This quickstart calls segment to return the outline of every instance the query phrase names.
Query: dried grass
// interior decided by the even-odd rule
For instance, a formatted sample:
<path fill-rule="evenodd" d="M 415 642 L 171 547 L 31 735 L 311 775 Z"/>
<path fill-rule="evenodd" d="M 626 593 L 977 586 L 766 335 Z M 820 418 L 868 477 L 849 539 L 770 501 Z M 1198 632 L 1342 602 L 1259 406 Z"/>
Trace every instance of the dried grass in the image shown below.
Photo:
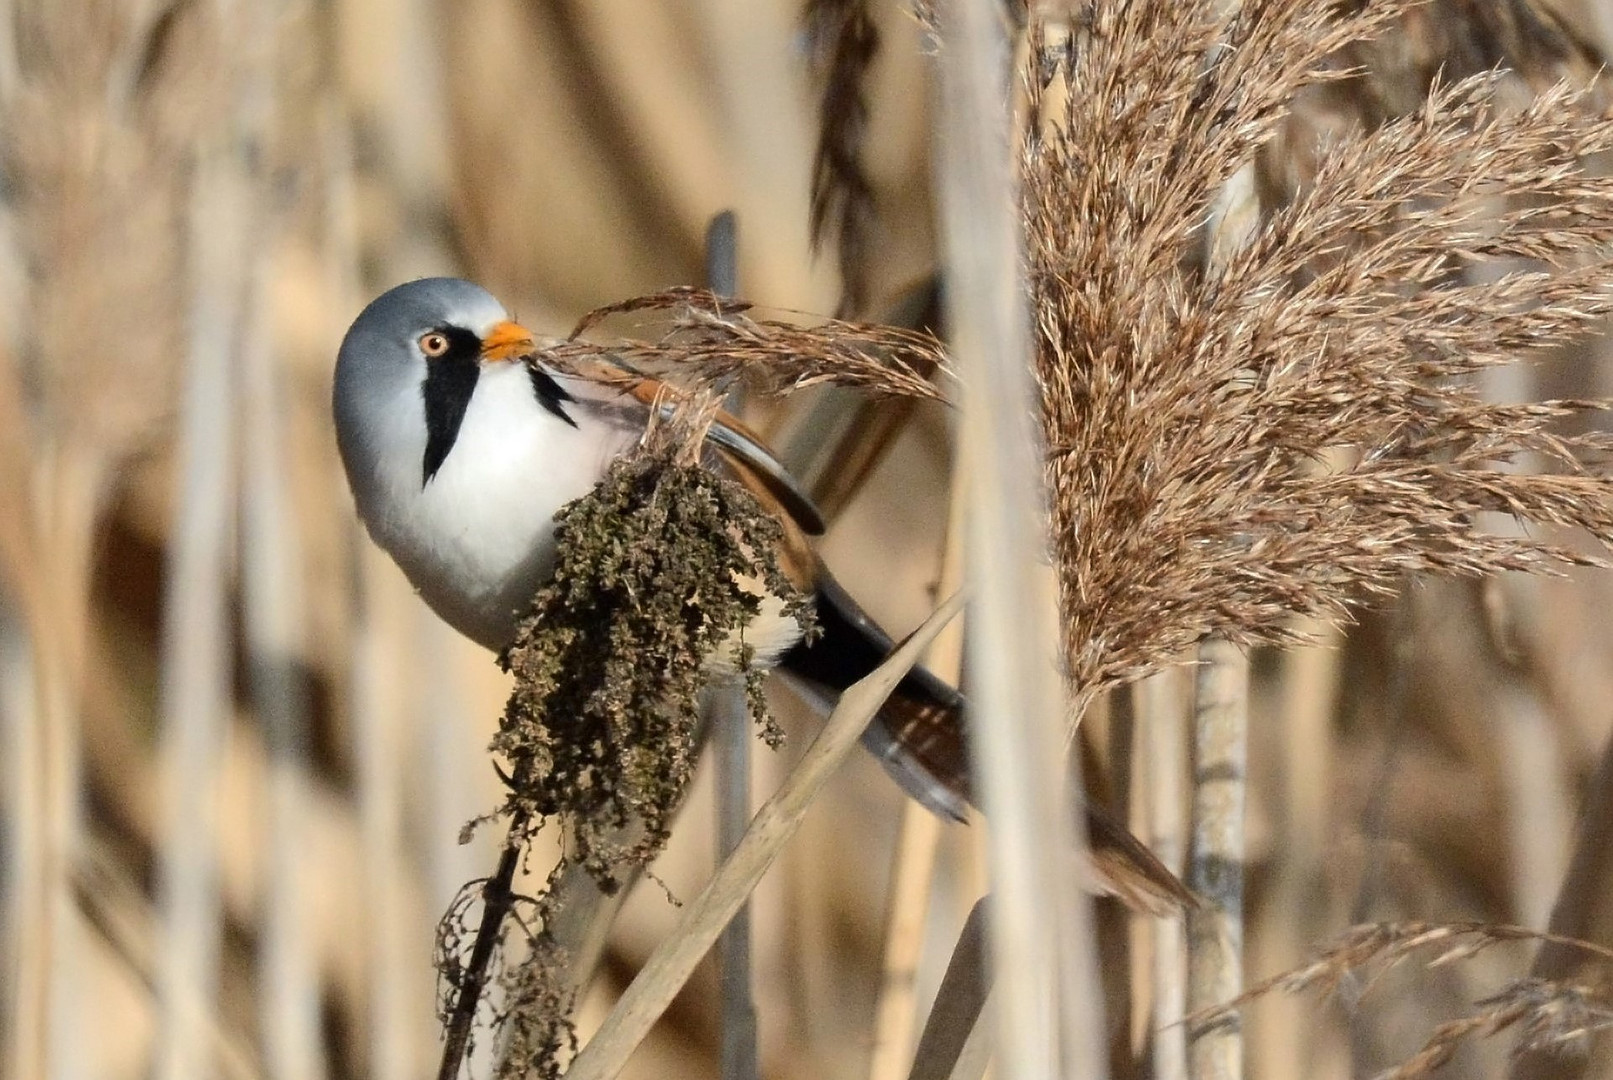
<path fill-rule="evenodd" d="M 1613 1028 L 1613 996 L 1606 986 L 1586 986 L 1536 978 L 1522 978 L 1510 983 L 1493 995 L 1475 1003 L 1478 1009 L 1473 1015 L 1438 1026 L 1422 1050 L 1396 1067 L 1379 1074 L 1376 1080 L 1411 1080 L 1432 1074 L 1451 1061 L 1462 1041 L 1472 1036 L 1487 1037 L 1515 1027 L 1519 1034 L 1510 1054 L 1515 1060 L 1527 1053 L 1582 1053 L 1593 1035 Z"/>

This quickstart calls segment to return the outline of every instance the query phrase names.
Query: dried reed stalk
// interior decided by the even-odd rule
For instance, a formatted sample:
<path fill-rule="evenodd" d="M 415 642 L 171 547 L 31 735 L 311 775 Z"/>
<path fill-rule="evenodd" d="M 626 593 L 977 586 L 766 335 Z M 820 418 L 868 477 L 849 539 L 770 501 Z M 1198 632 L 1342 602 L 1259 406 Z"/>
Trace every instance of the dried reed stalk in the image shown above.
<path fill-rule="evenodd" d="M 1244 835 L 1244 808 L 1247 776 L 1248 662 L 1236 645 L 1212 638 L 1200 646 L 1194 709 L 1192 837 L 1187 885 L 1207 902 L 1187 913 L 1189 976 L 1186 1006 L 1194 1014 L 1237 995 L 1242 987 Z M 1233 1017 L 1212 1025 L 1190 1026 L 1187 1038 L 1189 1073 L 1196 1080 L 1237 1080 L 1243 1073 L 1242 1025 Z"/>
<path fill-rule="evenodd" d="M 1561 884 L 1549 925 L 1550 931 L 1565 938 L 1613 944 L 1613 738 L 1608 738 L 1581 811 L 1572 858 Z M 1528 1050 L 1520 1054 L 1510 1074 L 1517 1080 L 1571 1080 L 1586 1073 L 1589 1056 L 1566 1055 L 1538 1050 Z M 1554 982 L 1586 979 L 1589 959 L 1581 949 L 1545 940 L 1538 950 L 1531 972 L 1533 978 Z"/>
<path fill-rule="evenodd" d="M 823 785 L 857 745 L 862 732 L 900 680 L 944 626 L 961 610 L 964 597 L 960 592 L 944 603 L 874 672 L 847 690 L 796 768 L 756 814 L 740 845 L 696 898 L 687 905 L 677 927 L 656 949 L 588 1045 L 578 1054 L 565 1075 L 572 1080 L 606 1080 L 619 1074 L 630 1055 L 648 1032 L 797 828 Z"/>
<path fill-rule="evenodd" d="M 904 800 L 893 859 L 892 877 L 885 907 L 885 934 L 879 990 L 873 1025 L 873 1041 L 868 1070 L 869 1080 L 900 1080 L 909 1073 L 917 1018 L 916 980 L 941 833 L 944 824 L 938 816 L 913 800 Z"/>
<path fill-rule="evenodd" d="M 990 1057 L 986 1014 L 991 1004 L 991 979 L 986 952 L 988 897 L 977 901 L 964 922 L 915 1054 L 908 1080 L 959 1080 L 978 1075 Z"/>
<path fill-rule="evenodd" d="M 401 898 L 407 876 L 402 854 L 402 721 L 406 701 L 395 672 L 397 657 L 409 654 L 398 642 L 405 639 L 413 605 L 387 602 L 401 599 L 384 555 L 372 547 L 355 519 L 349 532 L 351 589 L 350 670 L 347 707 L 351 718 L 357 774 L 355 781 L 363 876 L 370 889 L 366 902 L 365 967 L 366 1050 L 369 1069 L 377 1076 L 399 1076 L 413 1070 L 411 1043 L 404 1034 L 408 1027 L 404 1005 L 407 984 L 401 942 L 405 928 Z"/>
<path fill-rule="evenodd" d="M 942 819 L 912 799 L 904 800 L 886 908 L 884 953 L 868 1080 L 898 1080 L 907 1075 L 913 1058 L 913 1035 L 917 1019 L 916 982 L 943 824 Z M 945 596 L 962 588 L 968 481 L 964 468 L 956 467 L 951 478 L 947 530 L 937 591 Z M 926 656 L 924 666 L 933 673 L 957 686 L 961 670 L 965 620 L 958 619 L 940 634 Z"/>
<path fill-rule="evenodd" d="M 1235 995 L 1242 986 L 1244 929 L 1243 890 L 1249 713 L 1248 658 L 1227 640 L 1211 636 L 1199 645 L 1193 724 L 1192 842 L 1189 853 L 1188 886 L 1207 901 L 1187 915 L 1188 967 L 1187 1008 L 1194 1011 Z M 1206 279 L 1224 276 L 1231 261 L 1245 250 L 1260 224 L 1262 211 L 1252 161 L 1240 166 L 1215 196 L 1206 228 Z M 1197 1080 L 1237 1080 L 1243 1073 L 1243 1030 L 1240 1022 L 1188 1030 L 1187 1045 L 1190 1074 Z M 1218 13 L 1229 23 L 1243 12 L 1239 0 L 1222 0 Z"/>
<path fill-rule="evenodd" d="M 1179 672 L 1168 668 L 1147 678 L 1134 688 L 1140 700 L 1136 709 L 1143 734 L 1142 781 L 1149 796 L 1147 842 L 1166 868 L 1181 875 L 1186 865 L 1187 839 L 1182 828 L 1187 818 L 1188 762 L 1188 720 Z M 1156 1080 L 1188 1080 L 1186 1028 L 1181 1022 L 1187 1011 L 1187 947 L 1184 914 L 1168 914 L 1152 921 L 1152 1057 Z"/>
<path fill-rule="evenodd" d="M 715 857 L 719 866 L 738 846 L 751 817 L 752 795 L 751 729 L 749 712 L 740 687 L 708 688 L 704 719 L 710 731 L 715 778 L 714 815 Z M 713 951 L 719 985 L 719 1074 L 723 1080 L 756 1080 L 760 1073 L 753 980 L 751 904 L 747 901 L 723 930 Z M 715 295 L 733 297 L 738 291 L 738 222 L 732 210 L 714 215 L 706 231 L 707 284 Z M 739 414 L 742 395 L 735 391 L 725 403 L 730 412 Z"/>
<path fill-rule="evenodd" d="M 165 1080 L 182 1080 L 214 1071 L 207 1033 L 216 1004 L 222 915 L 218 881 L 219 776 L 230 713 L 230 658 L 226 608 L 235 493 L 234 372 L 243 330 L 244 262 L 250 233 L 248 180 L 227 151 L 216 149 L 200 161 L 191 231 L 196 281 L 180 439 L 179 495 L 165 604 L 160 762 L 164 798 L 159 891 L 164 937 L 157 982 L 161 1016 L 155 1074 Z"/>
<path fill-rule="evenodd" d="M 1022 234 L 1010 147 L 1010 116 L 1005 100 L 1011 54 L 998 14 L 981 4 L 955 0 L 941 7 L 940 209 L 954 347 L 969 398 L 962 422 L 961 453 L 970 481 L 967 550 L 970 583 L 977 591 L 967 663 L 976 721 L 970 725 L 973 772 L 991 830 L 991 927 L 998 1059 L 1005 1074 L 1028 1080 L 1069 1075 L 1102 1077 L 1107 1059 L 1089 899 L 1074 884 L 1070 855 L 1085 849 L 1084 824 L 1071 812 L 1062 687 L 1046 656 L 1056 632 L 1049 596 L 1037 570 L 1047 550 L 1041 444 L 1032 428 L 1031 317 L 1022 275 Z"/>
<path fill-rule="evenodd" d="M 146 889 L 107 837 L 91 833 L 87 838 L 74 876 L 75 898 L 85 917 L 113 952 L 147 991 L 154 991 L 163 962 L 164 937 L 157 912 L 148 897 Z M 206 1019 L 205 1037 L 214 1071 L 210 1074 L 224 1080 L 257 1080 L 264 1076 L 247 1033 L 223 1022 L 216 1013 Z"/>
<path fill-rule="evenodd" d="M 1253 927 L 1252 970 L 1279 970 L 1298 964 L 1313 942 L 1325 933 L 1326 905 L 1322 903 L 1336 754 L 1331 726 L 1340 695 L 1342 633 L 1337 628 L 1315 624 L 1298 628 L 1298 633 L 1318 643 L 1285 651 L 1282 658 L 1280 718 L 1284 726 L 1275 810 L 1278 854 L 1273 893 L 1265 909 L 1264 924 Z M 1263 1010 L 1255 1060 L 1279 1075 L 1301 1075 L 1317 1066 L 1314 1045 L 1297 1035 L 1307 1018 L 1303 1002 L 1277 998 Z"/>
<path fill-rule="evenodd" d="M 755 1080 L 760 1074 L 757 1038 L 757 1021 L 753 990 L 750 905 L 747 900 L 724 929 L 714 949 L 720 997 L 719 1075 L 724 1080 Z M 718 790 L 715 800 L 715 852 L 719 865 L 739 846 L 751 816 L 751 718 L 739 688 L 722 688 L 711 706 L 712 744 Z"/>
<path fill-rule="evenodd" d="M 243 643 L 250 696 L 263 730 L 268 769 L 263 845 L 266 855 L 262 889 L 263 928 L 259 950 L 260 990 L 259 1014 L 267 1075 L 282 1080 L 323 1075 L 320 1027 L 320 989 L 301 903 L 308 876 L 304 871 L 310 791 L 308 741 L 311 701 L 303 639 L 303 564 L 292 524 L 290 489 L 286 482 L 285 425 L 286 400 L 268 308 L 266 273 L 259 262 L 250 284 L 237 406 L 241 435 L 241 570 Z"/>

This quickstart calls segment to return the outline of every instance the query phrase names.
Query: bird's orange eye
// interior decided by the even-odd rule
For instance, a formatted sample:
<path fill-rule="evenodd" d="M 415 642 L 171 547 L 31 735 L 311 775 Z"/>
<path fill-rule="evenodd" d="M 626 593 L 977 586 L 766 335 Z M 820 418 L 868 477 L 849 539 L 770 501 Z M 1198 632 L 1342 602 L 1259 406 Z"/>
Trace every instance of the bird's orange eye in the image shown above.
<path fill-rule="evenodd" d="M 442 357 L 449 349 L 449 342 L 446 336 L 440 332 L 432 331 L 421 336 L 418 343 L 423 354 L 429 358 Z"/>

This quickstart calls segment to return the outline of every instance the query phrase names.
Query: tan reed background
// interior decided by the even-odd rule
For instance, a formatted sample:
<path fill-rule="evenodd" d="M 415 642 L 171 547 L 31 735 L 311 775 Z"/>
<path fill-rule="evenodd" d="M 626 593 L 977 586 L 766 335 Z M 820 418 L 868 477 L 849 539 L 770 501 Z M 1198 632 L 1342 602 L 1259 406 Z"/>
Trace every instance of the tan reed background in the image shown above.
<path fill-rule="evenodd" d="M 439 625 L 357 527 L 328 425 L 329 376 L 339 335 L 367 297 L 406 277 L 449 272 L 483 281 L 531 326 L 560 335 L 588 308 L 701 278 L 704 224 L 723 207 L 739 212 L 741 293 L 773 309 L 830 315 L 842 302 L 834 250 L 812 254 L 807 209 L 819 117 L 794 0 L 234 0 L 7 0 L 0 4 L 0 770 L 7 1070 L 20 1077 L 424 1077 L 436 1070 L 432 925 L 462 883 L 493 869 L 492 830 L 460 847 L 460 826 L 499 800 L 485 751 L 507 687 L 488 656 Z M 1341 630 L 1311 625 L 1322 646 L 1253 652 L 1246 973 L 1251 982 L 1303 964 L 1353 922 L 1395 920 L 1546 926 L 1587 805 L 1605 837 L 1613 798 L 1613 578 L 1581 569 L 1558 579 L 1452 581 L 1421 577 Z M 861 756 L 835 782 L 756 895 L 756 993 L 764 1076 L 896 1078 L 982 880 L 982 827 L 932 829 Z M 806 473 L 816 431 L 854 414 L 886 452 L 840 504 L 823 553 L 843 582 L 887 627 L 903 633 L 932 609 L 947 560 L 953 447 L 948 415 L 927 405 L 882 428 L 831 392 L 758 409 L 757 419 Z M 1249 1077 L 1369 1077 L 1413 1056 L 1435 1030 L 1531 967 L 1532 944 L 1506 943 L 1431 969 L 1410 961 L 1370 985 L 1346 979 L 1335 997 L 1272 995 L 1249 1009 Z M 874 211 L 859 244 L 864 317 L 888 314 L 934 267 L 929 44 L 904 3 L 872 4 L 882 42 L 869 75 L 864 160 Z M 1178 671 L 1093 705 L 1084 737 L 1093 793 L 1145 823 L 1158 776 L 1152 740 L 1185 691 Z M 1148 1032 L 1158 927 L 1100 909 L 1112 1076 L 1170 1076 L 1169 1035 Z M 1526 0 L 1484 5 L 1447 0 L 1396 40 L 1413 71 L 1450 61 L 1458 74 L 1505 61 L 1546 70 Z M 717 984 L 707 970 L 684 992 L 625 1076 L 714 1076 Z M 664 890 L 650 881 L 628 899 L 582 1013 L 586 1033 L 675 920 Z M 1608 394 L 1607 347 L 1596 339 L 1493 374 L 1484 391 L 1500 399 Z M 712 867 L 710 779 L 703 771 L 657 874 L 673 895 L 690 896 Z M 1552 35 L 1570 31 L 1574 72 L 1613 44 L 1613 7 L 1535 0 Z M 1588 855 L 1576 935 L 1613 944 L 1613 873 Z M 792 743 L 757 757 L 758 790 L 771 790 L 816 726 L 812 714 L 782 689 L 774 697 Z M 1450 1076 L 1503 1076 L 1511 1034 L 1462 1040 Z M 1383 82 L 1385 112 L 1412 107 L 1420 88 Z M 1613 1076 L 1606 1038 L 1577 1067 Z"/>

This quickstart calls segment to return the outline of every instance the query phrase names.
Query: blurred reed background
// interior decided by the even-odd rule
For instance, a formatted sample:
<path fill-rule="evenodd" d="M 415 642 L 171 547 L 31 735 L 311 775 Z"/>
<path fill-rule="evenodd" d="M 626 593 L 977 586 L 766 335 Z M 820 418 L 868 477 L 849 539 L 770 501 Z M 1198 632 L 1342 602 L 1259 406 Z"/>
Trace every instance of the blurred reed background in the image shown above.
<path fill-rule="evenodd" d="M 937 262 L 932 192 L 930 46 L 904 3 L 868 5 L 880 43 L 868 66 L 860 159 L 867 190 L 845 252 L 855 287 L 845 302 L 836 247 L 813 255 L 808 213 L 819 122 L 812 49 L 797 0 L 322 0 L 4 0 L 0 5 L 0 679 L 6 1062 L 13 1077 L 423 1077 L 435 1071 L 433 925 L 461 885 L 496 862 L 494 829 L 458 846 L 460 827 L 500 798 L 485 751 L 507 688 L 489 657 L 439 624 L 358 528 L 330 435 L 328 379 L 341 332 L 368 297 L 407 277 L 450 272 L 482 281 L 533 327 L 561 335 L 588 308 L 703 277 L 703 229 L 717 210 L 738 211 L 740 293 L 776 310 L 882 318 L 908 307 Z M 1323 645 L 1252 654 L 1246 981 L 1299 966 L 1352 923 L 1377 919 L 1547 925 L 1585 805 L 1612 821 L 1613 578 L 1578 570 L 1555 580 L 1418 581 L 1340 632 L 1312 624 Z M 755 896 L 756 995 L 764 1076 L 900 1078 L 965 916 L 983 891 L 982 828 L 938 827 L 860 756 L 835 782 Z M 926 405 L 872 416 L 840 390 L 758 407 L 756 418 L 834 513 L 825 560 L 877 619 L 900 634 L 922 620 L 955 559 L 951 423 Z M 1269 996 L 1248 1012 L 1250 1077 L 1368 1077 L 1414 1054 L 1433 1030 L 1530 967 L 1532 945 L 1515 942 L 1430 970 L 1413 963 L 1333 998 Z M 1486 4 L 1435 2 L 1401 38 L 1406 82 L 1380 85 L 1385 113 L 1413 108 L 1433 68 L 1465 74 L 1500 62 L 1589 73 L 1613 41 L 1613 7 L 1570 0 Z M 1159 722 L 1184 706 L 1189 681 L 1178 670 L 1096 702 L 1083 729 L 1093 793 L 1146 823 Z M 1114 1076 L 1174 1075 L 1148 1024 L 1156 925 L 1099 910 Z M 716 978 L 707 970 L 685 991 L 624 1075 L 665 1078 L 716 1074 Z M 628 899 L 582 1014 L 586 1034 L 677 915 L 652 882 Z M 1613 370 L 1600 339 L 1488 376 L 1500 398 L 1607 395 Z M 710 780 L 703 771 L 658 875 L 675 895 L 690 896 L 712 868 Z M 769 791 L 813 731 L 813 719 L 784 689 L 773 696 L 792 743 L 756 757 L 758 791 Z M 1575 935 L 1613 942 L 1608 870 L 1594 866 Z M 1502 1075 L 1505 1038 L 1464 1040 L 1451 1075 Z M 833 437 L 868 470 L 830 470 L 813 449 Z M 1606 1043 L 1571 1067 L 1612 1075 Z"/>

